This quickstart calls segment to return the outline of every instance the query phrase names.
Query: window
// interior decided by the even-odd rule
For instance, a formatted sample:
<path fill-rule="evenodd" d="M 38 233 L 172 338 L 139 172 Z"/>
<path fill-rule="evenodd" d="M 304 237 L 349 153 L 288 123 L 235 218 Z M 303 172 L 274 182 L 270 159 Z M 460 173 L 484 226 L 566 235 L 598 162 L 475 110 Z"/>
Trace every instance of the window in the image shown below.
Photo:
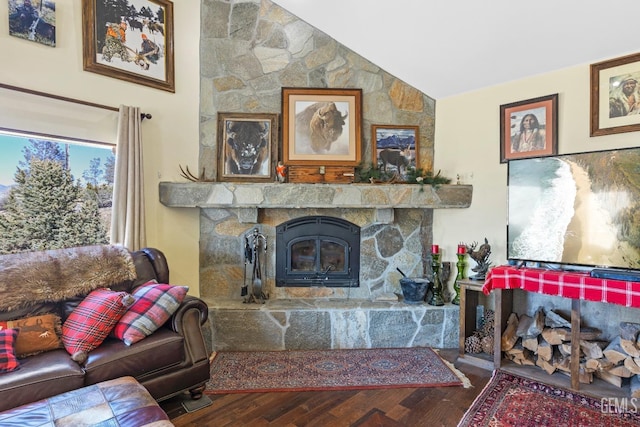
<path fill-rule="evenodd" d="M 113 145 L 73 139 L 68 139 L 0 130 L 0 254 L 108 243 L 110 225 L 115 157 Z"/>

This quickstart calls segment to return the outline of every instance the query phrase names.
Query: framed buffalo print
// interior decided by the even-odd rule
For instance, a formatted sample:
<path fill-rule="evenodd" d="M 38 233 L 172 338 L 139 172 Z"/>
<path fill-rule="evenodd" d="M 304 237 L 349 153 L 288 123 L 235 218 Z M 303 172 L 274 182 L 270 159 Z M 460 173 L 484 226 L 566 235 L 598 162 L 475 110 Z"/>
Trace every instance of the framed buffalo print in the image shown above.
<path fill-rule="evenodd" d="M 121 0 L 117 2 L 110 0 L 82 0 L 83 16 L 83 70 L 175 93 L 173 26 L 173 4 L 168 0 Z"/>
<path fill-rule="evenodd" d="M 217 143 L 218 147 L 218 162 L 217 175 L 218 181 L 245 181 L 249 182 L 274 181 L 276 164 L 278 155 L 277 151 L 278 129 L 278 115 L 266 113 L 218 113 Z"/>
<path fill-rule="evenodd" d="M 357 89 L 302 88 L 282 88 L 282 156 L 284 165 L 355 166 L 361 162 L 362 100 L 362 91 Z"/>

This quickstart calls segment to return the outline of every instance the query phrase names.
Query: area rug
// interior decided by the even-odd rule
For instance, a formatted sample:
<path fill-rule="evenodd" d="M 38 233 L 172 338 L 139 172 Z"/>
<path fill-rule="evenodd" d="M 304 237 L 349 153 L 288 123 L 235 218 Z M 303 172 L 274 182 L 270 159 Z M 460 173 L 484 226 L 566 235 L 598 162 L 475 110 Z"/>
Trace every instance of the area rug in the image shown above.
<path fill-rule="evenodd" d="M 517 427 L 537 427 L 542 426 L 565 427 L 623 427 L 640 426 L 640 416 L 637 404 L 633 404 L 632 399 L 595 399 L 573 391 L 547 385 L 540 382 L 497 370 L 493 374 L 491 379 L 459 422 L 458 427 L 481 427 L 485 426 L 498 427 L 506 426 Z"/>
<path fill-rule="evenodd" d="M 217 353 L 211 362 L 211 378 L 206 387 L 205 393 L 213 394 L 279 391 L 344 390 L 386 388 L 462 386 L 464 376 L 445 362 L 431 348 L 415 348 L 319 350 L 275 351 L 253 351 L 249 352 L 223 351 Z"/>

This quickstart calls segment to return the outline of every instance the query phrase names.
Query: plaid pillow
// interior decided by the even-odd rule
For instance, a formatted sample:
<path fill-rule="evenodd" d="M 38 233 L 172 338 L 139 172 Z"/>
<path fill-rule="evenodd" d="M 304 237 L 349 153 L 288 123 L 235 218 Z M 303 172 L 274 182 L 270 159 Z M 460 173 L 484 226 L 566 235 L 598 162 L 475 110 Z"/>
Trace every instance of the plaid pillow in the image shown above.
<path fill-rule="evenodd" d="M 62 326 L 62 341 L 67 352 L 72 355 L 72 359 L 82 365 L 86 360 L 87 353 L 99 346 L 111 331 L 133 301 L 131 295 L 125 292 L 117 292 L 106 289 L 96 289 L 89 294 L 71 313 Z"/>
<path fill-rule="evenodd" d="M 121 340 L 127 345 L 135 343 L 150 335 L 163 325 L 179 307 L 188 291 L 188 287 L 165 284 L 158 284 L 154 282 L 149 282 L 135 290 L 133 296 L 136 300 L 114 327 L 112 335 Z"/>
<path fill-rule="evenodd" d="M 15 353 L 14 346 L 18 333 L 18 329 L 2 329 L 0 332 L 0 372 L 9 372 L 18 369 L 20 365 Z"/>

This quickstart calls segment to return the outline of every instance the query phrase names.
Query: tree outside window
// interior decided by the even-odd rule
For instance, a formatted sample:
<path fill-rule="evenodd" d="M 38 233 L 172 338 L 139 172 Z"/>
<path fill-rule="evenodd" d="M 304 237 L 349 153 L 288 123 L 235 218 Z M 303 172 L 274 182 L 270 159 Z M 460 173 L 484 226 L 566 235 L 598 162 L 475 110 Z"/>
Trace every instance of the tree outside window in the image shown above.
<path fill-rule="evenodd" d="M 110 146 L 95 144 L 79 144 L 5 135 L 0 135 L 0 216 L 0 254 L 12 253 L 108 243 L 112 201 L 113 177 L 115 157 Z M 14 171 L 11 178 L 8 171 Z"/>

